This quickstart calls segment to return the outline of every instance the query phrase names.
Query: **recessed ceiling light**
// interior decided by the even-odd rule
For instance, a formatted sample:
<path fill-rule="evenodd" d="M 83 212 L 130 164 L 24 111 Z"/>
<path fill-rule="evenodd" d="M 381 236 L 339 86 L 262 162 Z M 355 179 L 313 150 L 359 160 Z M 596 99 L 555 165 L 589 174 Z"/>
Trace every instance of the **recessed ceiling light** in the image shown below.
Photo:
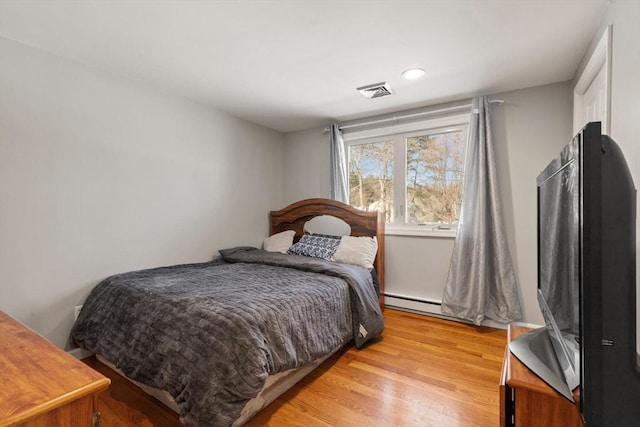
<path fill-rule="evenodd" d="M 418 79 L 424 76 L 426 74 L 425 73 L 424 69 L 420 68 L 413 68 L 407 70 L 402 73 L 402 77 L 408 80 L 413 80 Z"/>

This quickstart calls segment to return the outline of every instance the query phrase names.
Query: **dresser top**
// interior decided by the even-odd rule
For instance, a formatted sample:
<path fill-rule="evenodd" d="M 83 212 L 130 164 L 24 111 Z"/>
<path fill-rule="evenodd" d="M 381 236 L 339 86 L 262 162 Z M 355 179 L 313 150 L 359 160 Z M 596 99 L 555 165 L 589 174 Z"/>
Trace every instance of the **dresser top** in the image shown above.
<path fill-rule="evenodd" d="M 110 380 L 17 321 L 0 310 L 0 427 L 12 426 L 27 420 L 33 416 L 61 406 L 77 399 L 105 389 L 109 386 Z"/>

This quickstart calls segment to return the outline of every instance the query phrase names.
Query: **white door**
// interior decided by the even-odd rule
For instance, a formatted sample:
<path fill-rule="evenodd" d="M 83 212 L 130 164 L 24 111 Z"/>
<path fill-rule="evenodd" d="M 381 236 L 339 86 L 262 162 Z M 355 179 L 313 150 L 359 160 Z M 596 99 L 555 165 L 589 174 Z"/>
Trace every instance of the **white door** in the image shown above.
<path fill-rule="evenodd" d="M 609 134 L 609 123 L 610 87 L 609 83 L 610 69 L 610 28 L 607 28 L 604 33 L 578 80 L 574 89 L 574 135 L 589 122 L 594 121 L 600 121 L 602 124 L 602 134 Z"/>
<path fill-rule="evenodd" d="M 601 121 L 603 130 L 606 128 L 607 114 L 606 91 L 606 71 L 603 64 L 591 84 L 582 96 L 582 101 L 581 112 L 582 116 L 581 121 L 581 127 L 585 125 L 586 123 L 594 121 Z"/>

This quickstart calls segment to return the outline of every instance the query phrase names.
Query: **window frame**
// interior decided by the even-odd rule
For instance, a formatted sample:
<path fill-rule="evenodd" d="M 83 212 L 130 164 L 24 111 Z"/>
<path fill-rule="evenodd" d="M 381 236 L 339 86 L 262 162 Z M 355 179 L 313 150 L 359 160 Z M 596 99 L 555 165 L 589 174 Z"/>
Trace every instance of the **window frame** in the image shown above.
<path fill-rule="evenodd" d="M 468 113 L 451 115 L 395 125 L 369 129 L 361 131 L 345 132 L 343 136 L 346 150 L 348 165 L 350 152 L 349 146 L 379 142 L 386 140 L 393 140 L 394 153 L 393 166 L 393 196 L 394 215 L 390 221 L 385 223 L 385 235 L 420 236 L 446 238 L 456 238 L 458 228 L 454 226 L 450 229 L 440 229 L 431 224 L 423 225 L 406 223 L 407 189 L 406 185 L 407 173 L 407 148 L 406 139 L 413 136 L 441 133 L 458 129 L 463 130 L 465 141 L 465 163 L 468 149 L 468 140 L 470 115 Z"/>

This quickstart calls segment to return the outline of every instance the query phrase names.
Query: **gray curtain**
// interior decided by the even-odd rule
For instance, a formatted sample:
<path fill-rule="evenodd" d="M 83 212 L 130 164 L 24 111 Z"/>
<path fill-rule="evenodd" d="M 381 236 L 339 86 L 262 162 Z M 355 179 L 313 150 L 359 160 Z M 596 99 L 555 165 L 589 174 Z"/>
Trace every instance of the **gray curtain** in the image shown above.
<path fill-rule="evenodd" d="M 442 313 L 470 321 L 478 325 L 486 318 L 499 322 L 508 323 L 522 318 L 516 279 L 504 231 L 493 150 L 493 140 L 490 122 L 490 112 L 488 99 L 480 97 L 473 100 L 464 179 L 462 210 L 451 263 L 442 303 Z"/>
<path fill-rule="evenodd" d="M 331 199 L 343 202 L 344 203 L 348 203 L 347 175 L 347 167 L 344 143 L 341 131 L 337 123 L 330 126 L 330 151 L 331 173 Z"/>

